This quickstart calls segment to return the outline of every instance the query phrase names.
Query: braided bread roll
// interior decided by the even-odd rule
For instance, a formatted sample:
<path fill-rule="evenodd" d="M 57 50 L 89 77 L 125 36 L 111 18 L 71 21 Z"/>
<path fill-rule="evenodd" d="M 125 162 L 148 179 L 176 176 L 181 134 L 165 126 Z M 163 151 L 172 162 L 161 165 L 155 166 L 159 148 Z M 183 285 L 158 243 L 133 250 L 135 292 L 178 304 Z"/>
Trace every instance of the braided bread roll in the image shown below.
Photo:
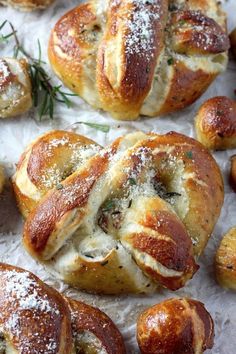
<path fill-rule="evenodd" d="M 202 303 L 198 301 L 186 298 L 173 298 L 162 302 L 144 311 L 139 317 L 137 325 L 137 338 L 139 345 L 142 354 L 202 354 L 206 349 L 210 349 L 213 347 L 214 337 L 214 322 Z"/>
<path fill-rule="evenodd" d="M 30 11 L 43 9 L 49 6 L 55 0 L 0 0 L 0 4 L 7 6 L 11 6 L 22 11 Z"/>
<path fill-rule="evenodd" d="M 135 119 L 140 115 L 153 116 L 166 114 L 183 108 L 194 102 L 207 88 L 217 75 L 225 69 L 227 64 L 227 51 L 229 47 L 229 41 L 226 33 L 225 16 L 216 0 L 187 1 L 181 0 L 153 0 L 149 1 L 139 0 L 91 0 L 80 5 L 63 16 L 55 26 L 52 32 L 49 44 L 49 58 L 54 71 L 67 86 L 94 107 L 110 112 L 114 118 L 125 120 Z"/>
<path fill-rule="evenodd" d="M 172 132 L 165 135 L 149 134 L 138 132 L 119 138 L 106 148 L 102 149 L 90 140 L 72 133 L 60 131 L 51 131 L 33 142 L 22 156 L 13 179 L 13 184 L 20 209 L 27 218 L 24 229 L 23 243 L 30 254 L 58 273 L 63 280 L 88 291 L 105 293 L 140 292 L 153 291 L 158 283 L 172 290 L 180 288 L 191 278 L 198 268 L 193 257 L 200 255 L 204 248 L 218 218 L 223 201 L 223 182 L 218 166 L 207 150 L 194 140 L 183 135 Z"/>
<path fill-rule="evenodd" d="M 28 71 L 28 62 L 24 59 L 19 60 L 11 58 L 2 58 L 0 61 L 0 118 L 4 118 L 13 117 L 21 114 L 26 112 L 30 109 L 32 105 L 31 88 L 31 83 Z"/>
<path fill-rule="evenodd" d="M 72 354 L 76 353 L 91 354 L 125 354 L 125 347 L 120 333 L 109 317 L 99 310 L 80 302 L 64 297 L 55 290 L 44 283 L 33 274 L 23 269 L 0 263 L 0 304 L 1 348 L 4 352 L 17 354 L 23 353 L 32 354 L 36 353 L 49 354 Z"/>

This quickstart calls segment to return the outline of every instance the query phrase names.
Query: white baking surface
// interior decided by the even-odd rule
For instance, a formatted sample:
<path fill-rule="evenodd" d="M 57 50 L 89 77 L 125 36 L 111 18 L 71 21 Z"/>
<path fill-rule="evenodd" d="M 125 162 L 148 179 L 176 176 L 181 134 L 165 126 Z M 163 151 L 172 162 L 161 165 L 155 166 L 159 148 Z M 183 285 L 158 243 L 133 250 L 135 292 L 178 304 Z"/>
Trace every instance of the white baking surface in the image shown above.
<path fill-rule="evenodd" d="M 139 353 L 135 338 L 136 320 L 138 314 L 144 309 L 167 298 L 175 296 L 189 296 L 204 302 L 215 321 L 215 342 L 214 349 L 205 353 L 236 354 L 236 294 L 222 289 L 217 285 L 214 275 L 214 256 L 221 237 L 228 229 L 236 224 L 236 196 L 230 188 L 227 181 L 230 166 L 229 157 L 234 154 L 236 150 L 223 152 L 216 152 L 214 155 L 220 166 L 225 178 L 225 202 L 220 218 L 206 249 L 204 254 L 199 261 L 200 269 L 184 289 L 176 292 L 165 291 L 147 296 L 124 296 L 114 297 L 89 295 L 68 287 L 50 275 L 25 252 L 21 245 L 22 219 L 16 208 L 9 180 L 0 201 L 0 261 L 20 266 L 33 272 L 49 284 L 68 295 L 77 299 L 83 300 L 104 310 L 116 323 L 124 335 L 128 354 Z M 55 119 L 51 121 L 38 122 L 35 118 L 35 114 L 31 112 L 23 117 L 0 122 L 0 161 L 5 167 L 8 178 L 14 173 L 16 163 L 27 144 L 43 132 L 53 129 L 64 129 L 79 121 L 86 121 L 111 125 L 110 133 L 105 134 L 82 125 L 78 126 L 77 132 L 85 135 L 104 145 L 112 141 L 118 136 L 138 129 L 162 133 L 174 130 L 194 137 L 193 119 L 200 104 L 206 99 L 216 95 L 227 95 L 233 99 L 236 86 L 236 62 L 230 60 L 227 71 L 218 78 L 198 102 L 181 112 L 160 118 L 144 119 L 132 123 L 118 122 L 111 119 L 108 114 L 100 112 L 94 110 L 78 98 L 72 99 L 75 103 L 73 109 L 67 109 L 62 106 L 58 107 Z M 24 46 L 33 55 L 37 56 L 37 38 L 41 42 L 44 60 L 46 55 L 49 32 L 60 16 L 80 2 L 75 0 L 56 0 L 54 5 L 44 12 L 26 13 L 20 13 L 12 9 L 0 7 L 0 23 L 7 19 L 13 23 Z M 228 14 L 228 22 L 229 30 L 236 26 L 236 0 L 224 1 L 223 5 Z M 0 45 L 1 56 L 12 55 L 13 40 L 6 45 Z"/>

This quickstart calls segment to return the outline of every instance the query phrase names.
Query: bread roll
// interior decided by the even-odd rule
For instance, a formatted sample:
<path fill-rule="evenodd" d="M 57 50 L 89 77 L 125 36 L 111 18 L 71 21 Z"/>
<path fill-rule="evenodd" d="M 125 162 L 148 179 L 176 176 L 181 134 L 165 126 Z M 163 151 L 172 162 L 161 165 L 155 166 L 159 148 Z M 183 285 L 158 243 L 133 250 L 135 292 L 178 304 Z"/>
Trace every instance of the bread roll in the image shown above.
<path fill-rule="evenodd" d="M 231 162 L 230 177 L 229 181 L 231 185 L 231 186 L 236 193 L 236 155 L 232 155 L 230 161 L 231 159 Z"/>
<path fill-rule="evenodd" d="M 31 108 L 32 104 L 32 100 L 31 83 L 28 71 L 28 62 L 24 59 L 2 58 L 0 61 L 0 118 L 7 118 L 17 116 L 22 114 L 26 112 Z"/>
<path fill-rule="evenodd" d="M 219 215 L 223 201 L 223 184 L 220 171 L 215 161 L 207 150 L 195 140 L 174 132 L 162 135 L 137 132 L 120 137 L 103 149 L 87 138 L 64 131 L 51 131 L 40 137 L 30 145 L 22 156 L 13 179 L 13 185 L 20 208 L 26 217 L 23 240 L 24 245 L 30 254 L 58 274 L 61 279 L 72 285 L 91 292 L 114 294 L 131 292 L 140 293 L 154 291 L 159 284 L 173 291 L 184 286 L 198 269 L 195 259 L 204 249 Z"/>
<path fill-rule="evenodd" d="M 216 150 L 222 150 L 236 148 L 236 102 L 227 97 L 223 96 L 214 97 L 206 101 L 200 108 L 197 114 L 196 118 L 195 123 L 197 138 L 203 145 L 209 149 Z"/>
<path fill-rule="evenodd" d="M 213 346 L 214 332 L 214 324 L 210 315 L 201 302 L 186 298 L 177 298 L 164 301 L 148 309 L 141 314 L 138 320 L 137 327 L 137 339 L 142 354 L 201 354 L 207 349 L 211 349 Z"/>
<path fill-rule="evenodd" d="M 122 337 L 118 329 L 108 316 L 99 310 L 83 303 L 66 297 L 44 283 L 37 277 L 33 274 L 23 269 L 6 264 L 0 263 L 0 324 L 1 328 L 0 345 L 1 353 L 28 354 L 73 354 L 77 353 L 90 354 L 124 354 L 126 353 Z"/>
<path fill-rule="evenodd" d="M 95 0 L 85 2 L 66 14 L 58 21 L 51 34 L 49 45 L 49 58 L 54 71 L 67 86 L 95 108 L 110 112 L 114 118 L 122 120 L 132 120 L 137 119 L 139 115 L 154 116 L 166 114 L 183 108 L 191 104 L 204 92 L 219 73 L 225 70 L 227 63 L 227 52 L 229 44 L 225 23 L 226 17 L 216 0 L 186 1 L 151 0 L 153 1 L 133 0 Z"/>
<path fill-rule="evenodd" d="M 236 290 L 236 227 L 233 227 L 224 235 L 222 239 L 219 247 L 216 254 L 216 275 L 218 282 L 222 287 L 230 289 Z"/>

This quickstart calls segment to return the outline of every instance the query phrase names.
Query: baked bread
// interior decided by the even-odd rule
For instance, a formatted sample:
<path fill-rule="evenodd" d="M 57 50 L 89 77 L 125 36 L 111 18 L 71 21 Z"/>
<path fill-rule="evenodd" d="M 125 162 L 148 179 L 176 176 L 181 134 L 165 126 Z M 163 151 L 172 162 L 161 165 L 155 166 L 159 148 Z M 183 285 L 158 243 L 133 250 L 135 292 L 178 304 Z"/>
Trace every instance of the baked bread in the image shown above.
<path fill-rule="evenodd" d="M 22 114 L 26 112 L 30 109 L 32 105 L 31 88 L 31 83 L 28 71 L 28 64 L 25 59 L 2 58 L 0 61 L 0 118 L 4 118 L 13 117 Z"/>
<path fill-rule="evenodd" d="M 0 341 L 2 353 L 11 353 L 18 354 L 22 353 L 33 354 L 37 353 L 52 354 L 72 354 L 76 353 L 91 354 L 125 354 L 125 347 L 120 333 L 112 321 L 101 311 L 85 304 L 65 297 L 44 283 L 34 275 L 26 270 L 0 263 L 0 284 L 1 288 L 0 297 L 0 316 L 1 336 Z"/>
<path fill-rule="evenodd" d="M 138 320 L 137 327 L 137 339 L 142 354 L 202 354 L 206 349 L 210 349 L 213 347 L 214 335 L 214 323 L 210 315 L 201 302 L 186 298 L 174 298 L 162 302 L 148 309 L 141 314 Z"/>
<path fill-rule="evenodd" d="M 231 162 L 230 177 L 229 181 L 231 186 L 236 193 L 236 155 L 232 155 L 230 161 L 231 159 Z"/>
<path fill-rule="evenodd" d="M 2 192 L 4 185 L 5 181 L 5 177 L 3 168 L 0 164 L 0 193 Z"/>
<path fill-rule="evenodd" d="M 235 58 L 236 58 L 236 27 L 231 33 L 229 37 L 230 39 L 230 43 L 232 52 Z"/>
<path fill-rule="evenodd" d="M 206 101 L 200 108 L 197 114 L 196 118 L 195 123 L 197 138 L 203 145 L 209 149 L 216 150 L 222 150 L 236 148 L 236 102 L 227 97 L 223 96 L 214 97 Z"/>
<path fill-rule="evenodd" d="M 154 116 L 166 114 L 183 108 L 194 102 L 207 88 L 217 75 L 225 69 L 227 64 L 227 51 L 229 47 L 229 42 L 226 32 L 226 18 L 216 0 L 187 1 L 179 0 L 154 0 L 150 1 L 136 0 L 92 0 L 80 5 L 63 16 L 55 26 L 52 32 L 49 44 L 49 59 L 55 72 L 63 82 L 67 86 L 95 108 L 110 112 L 114 118 L 122 120 L 135 120 L 139 115 Z"/>
<path fill-rule="evenodd" d="M 23 155 L 13 178 L 13 185 L 20 208 L 27 217 L 24 229 L 23 244 L 32 256 L 57 272 L 64 281 L 88 291 L 105 293 L 150 292 L 159 284 L 173 290 L 180 288 L 192 277 L 198 267 L 193 257 L 200 255 L 204 248 L 220 213 L 223 200 L 223 184 L 221 174 L 215 161 L 206 149 L 195 140 L 174 132 L 165 135 L 147 134 L 136 132 L 117 139 L 108 147 L 101 149 L 94 143 L 73 133 L 53 131 L 41 137 L 32 144 Z M 72 148 L 79 161 L 71 169 L 71 152 L 68 146 Z M 59 155 L 63 164 L 54 164 Z M 50 183 L 56 178 L 55 184 Z"/>
<path fill-rule="evenodd" d="M 7 6 L 11 6 L 22 11 L 27 11 L 38 10 L 43 9 L 49 6 L 55 0 L 0 0 L 0 4 Z"/>
<path fill-rule="evenodd" d="M 224 235 L 222 239 L 219 247 L 216 254 L 216 274 L 217 280 L 220 285 L 225 288 L 236 290 L 236 227 L 233 227 Z"/>

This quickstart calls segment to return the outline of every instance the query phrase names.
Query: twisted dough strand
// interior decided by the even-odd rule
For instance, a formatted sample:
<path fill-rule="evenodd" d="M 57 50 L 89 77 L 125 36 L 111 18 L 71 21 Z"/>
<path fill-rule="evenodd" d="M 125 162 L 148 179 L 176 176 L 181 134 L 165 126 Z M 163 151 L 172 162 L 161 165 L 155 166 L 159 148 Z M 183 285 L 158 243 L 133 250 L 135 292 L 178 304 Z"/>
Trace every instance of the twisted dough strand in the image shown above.
<path fill-rule="evenodd" d="M 173 290 L 180 288 L 191 278 L 198 268 L 193 257 L 200 255 L 205 246 L 219 215 L 223 200 L 223 187 L 222 178 L 218 167 L 208 151 L 193 139 L 173 132 L 163 135 L 136 132 L 117 139 L 107 148 L 101 149 L 91 142 L 93 152 L 68 175 L 62 176 L 58 186 L 45 190 L 41 200 L 36 198 L 25 223 L 23 240 L 26 248 L 34 257 L 56 270 L 65 281 L 89 291 L 110 293 L 129 292 L 143 292 L 152 291 L 157 283 Z M 49 148 L 49 157 L 45 161 L 45 166 L 51 166 L 52 161 L 57 161 L 57 149 L 65 155 L 64 166 L 68 165 L 67 158 L 71 162 L 70 154 L 66 153 L 68 146 L 64 138 L 71 135 L 66 132 L 51 132 L 35 141 L 23 156 L 13 179 L 14 187 L 22 210 L 25 198 L 33 199 L 40 187 L 42 176 L 35 163 L 39 158 L 36 152 L 42 151 L 38 147 L 45 141 L 53 146 L 53 150 Z M 85 147 L 83 137 L 82 144 L 77 144 L 75 149 L 80 157 Z M 34 168 L 39 174 L 35 184 Z M 55 136 L 62 138 L 56 144 Z"/>

